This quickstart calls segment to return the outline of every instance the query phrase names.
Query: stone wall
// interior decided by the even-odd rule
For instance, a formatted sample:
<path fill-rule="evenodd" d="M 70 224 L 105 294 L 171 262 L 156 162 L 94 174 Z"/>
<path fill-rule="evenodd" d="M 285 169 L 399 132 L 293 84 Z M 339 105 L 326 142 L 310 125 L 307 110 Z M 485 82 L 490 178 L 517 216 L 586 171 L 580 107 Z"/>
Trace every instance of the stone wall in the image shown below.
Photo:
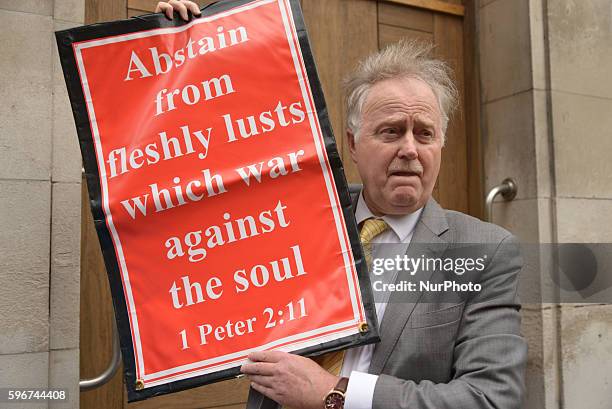
<path fill-rule="evenodd" d="M 84 0 L 0 0 L 0 98 L 2 102 L 0 120 L 0 326 L 0 385 L 4 387 L 48 387 L 69 389 L 70 401 L 56 404 L 24 404 L 20 407 L 78 407 L 79 354 L 80 203 L 81 197 L 81 162 L 76 133 L 55 44 L 54 31 L 84 24 Z"/>
<path fill-rule="evenodd" d="M 612 137 L 612 9 L 610 0 L 547 0 L 547 31 L 548 43 L 550 112 L 554 161 L 555 189 L 555 223 L 558 242 L 612 243 Z M 579 408 L 606 409 L 612 407 L 612 305 L 566 305 L 560 311 L 561 399 L 565 409 Z M 612 271 L 601 271 L 597 273 L 611 275 Z"/>
<path fill-rule="evenodd" d="M 494 207 L 494 221 L 509 228 L 527 243 L 612 242 L 612 163 L 608 158 L 612 150 L 612 46 L 612 5 L 609 0 L 480 0 L 477 6 L 482 96 L 485 187 L 487 191 L 506 177 L 513 177 L 519 184 L 518 198 L 509 203 L 498 201 Z M 525 409 L 577 408 L 604 409 L 612 406 L 612 306 L 587 304 L 525 303 L 523 311 L 523 330 L 530 347 L 527 375 L 528 394 Z M 545 302 L 554 300 L 546 286 L 549 260 L 528 260 L 540 268 L 523 277 L 522 292 L 537 288 Z M 597 274 L 612 274 L 606 270 Z M 524 299 L 533 300 L 532 294 Z"/>

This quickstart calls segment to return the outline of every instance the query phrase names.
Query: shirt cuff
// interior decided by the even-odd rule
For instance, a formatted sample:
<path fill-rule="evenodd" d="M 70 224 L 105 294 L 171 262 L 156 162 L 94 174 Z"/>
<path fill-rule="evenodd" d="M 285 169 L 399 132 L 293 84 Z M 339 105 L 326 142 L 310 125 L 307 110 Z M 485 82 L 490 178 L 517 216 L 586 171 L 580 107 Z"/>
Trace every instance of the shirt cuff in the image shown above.
<path fill-rule="evenodd" d="M 372 409 L 373 399 L 375 386 L 378 379 L 377 375 L 356 371 L 352 371 L 350 375 L 347 390 L 345 396 L 344 409 Z"/>

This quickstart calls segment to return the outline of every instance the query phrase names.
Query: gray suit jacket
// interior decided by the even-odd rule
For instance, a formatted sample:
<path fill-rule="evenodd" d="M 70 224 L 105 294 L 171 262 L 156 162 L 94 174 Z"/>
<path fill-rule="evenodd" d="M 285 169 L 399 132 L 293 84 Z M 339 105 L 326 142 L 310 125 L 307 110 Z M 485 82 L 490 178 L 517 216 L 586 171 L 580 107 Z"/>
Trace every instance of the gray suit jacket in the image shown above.
<path fill-rule="evenodd" d="M 469 273 L 469 281 L 481 283 L 482 291 L 473 293 L 393 292 L 380 325 L 381 341 L 374 350 L 369 372 L 380 376 L 374 390 L 373 409 L 485 409 L 512 409 L 521 407 L 524 390 L 524 373 L 527 357 L 527 345 L 520 333 L 520 306 L 517 295 L 518 277 L 523 262 L 517 240 L 512 234 L 500 227 L 458 212 L 445 210 L 432 198 L 428 201 L 416 226 L 407 255 L 420 256 L 424 250 L 427 257 L 444 257 L 461 243 L 487 243 L 478 250 L 486 253 L 483 271 Z M 453 273 L 438 271 L 417 272 L 412 278 L 400 271 L 396 281 L 417 279 L 433 282 L 448 280 Z"/>

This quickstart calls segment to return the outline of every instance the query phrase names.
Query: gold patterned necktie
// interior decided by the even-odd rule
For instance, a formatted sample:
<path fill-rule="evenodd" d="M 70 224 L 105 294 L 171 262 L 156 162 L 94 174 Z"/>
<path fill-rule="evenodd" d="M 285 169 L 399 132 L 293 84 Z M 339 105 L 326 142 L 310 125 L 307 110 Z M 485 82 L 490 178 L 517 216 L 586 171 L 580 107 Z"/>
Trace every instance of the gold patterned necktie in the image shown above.
<path fill-rule="evenodd" d="M 377 236 L 387 230 L 389 226 L 385 221 L 381 219 L 370 218 L 365 220 L 362 226 L 360 233 L 360 239 L 364 251 L 364 255 L 368 268 L 371 268 L 372 264 L 372 240 Z"/>
<path fill-rule="evenodd" d="M 372 240 L 377 236 L 387 230 L 389 226 L 385 221 L 381 219 L 370 218 L 365 220 L 360 231 L 360 240 L 364 250 L 364 254 L 368 268 L 371 268 L 372 262 Z M 344 350 L 340 351 L 332 352 L 313 358 L 318 364 L 334 375 L 338 376 L 341 371 L 345 354 Z"/>

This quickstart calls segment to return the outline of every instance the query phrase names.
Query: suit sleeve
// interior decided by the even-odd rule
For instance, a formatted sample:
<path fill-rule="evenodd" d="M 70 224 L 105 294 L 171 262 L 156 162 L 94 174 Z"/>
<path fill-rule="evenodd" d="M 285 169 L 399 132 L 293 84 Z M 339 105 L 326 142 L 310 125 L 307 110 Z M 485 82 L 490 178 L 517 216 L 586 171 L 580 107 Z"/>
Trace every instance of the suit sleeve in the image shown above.
<path fill-rule="evenodd" d="M 482 289 L 467 302 L 456 338 L 453 357 L 453 376 L 449 383 L 435 383 L 428 381 L 415 382 L 383 374 L 379 376 L 374 392 L 373 409 L 516 409 L 521 407 L 524 391 L 524 373 L 527 357 L 527 345 L 520 333 L 520 305 L 517 294 L 519 273 L 523 264 L 518 241 L 513 235 L 508 235 L 499 244 L 481 278 Z"/>

